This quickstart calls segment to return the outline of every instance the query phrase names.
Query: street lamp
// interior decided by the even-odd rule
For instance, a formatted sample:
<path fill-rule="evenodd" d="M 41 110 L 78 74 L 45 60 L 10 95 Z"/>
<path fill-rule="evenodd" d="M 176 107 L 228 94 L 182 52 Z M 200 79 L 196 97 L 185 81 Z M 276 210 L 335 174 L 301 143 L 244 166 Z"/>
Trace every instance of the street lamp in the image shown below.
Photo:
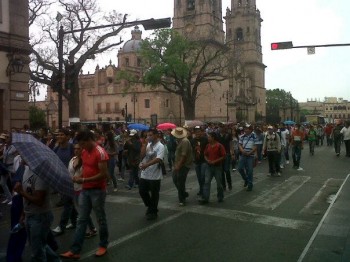
<path fill-rule="evenodd" d="M 110 24 L 81 29 L 77 29 L 68 31 L 64 31 L 63 26 L 60 27 L 59 32 L 58 58 L 59 65 L 58 72 L 58 87 L 57 85 L 58 93 L 58 120 L 59 128 L 62 128 L 62 115 L 63 89 L 62 84 L 63 84 L 62 80 L 63 74 L 63 42 L 65 34 L 74 33 L 83 31 L 88 31 L 92 30 L 105 28 L 109 27 L 122 26 L 129 27 L 141 24 L 145 30 L 151 30 L 170 27 L 171 25 L 171 18 L 166 18 L 156 19 L 152 18 L 150 19 L 120 23 L 116 24 Z"/>

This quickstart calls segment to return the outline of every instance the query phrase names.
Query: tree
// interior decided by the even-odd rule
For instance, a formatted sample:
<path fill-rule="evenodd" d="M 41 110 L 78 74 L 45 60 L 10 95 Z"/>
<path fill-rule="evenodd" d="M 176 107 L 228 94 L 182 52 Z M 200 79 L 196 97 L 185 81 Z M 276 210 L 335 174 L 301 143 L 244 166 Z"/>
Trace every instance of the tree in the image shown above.
<path fill-rule="evenodd" d="M 152 88 L 156 88 L 161 87 L 170 92 L 180 96 L 183 104 L 185 119 L 189 120 L 193 120 L 195 116 L 196 101 L 199 94 L 199 90 L 206 83 L 210 84 L 215 81 L 223 81 L 227 79 L 227 74 L 229 66 L 228 50 L 227 46 L 213 41 L 192 41 L 182 36 L 177 32 L 171 29 L 162 29 L 157 31 L 151 36 L 154 38 L 148 38 L 141 42 L 140 54 L 142 62 L 142 73 L 141 80 L 135 74 L 125 71 L 121 71 L 117 77 L 129 80 L 130 85 L 141 81 Z"/>
<path fill-rule="evenodd" d="M 30 106 L 29 109 L 29 119 L 30 129 L 32 130 L 36 130 L 46 126 L 46 122 L 45 117 L 46 116 L 44 111 L 34 106 Z"/>
<path fill-rule="evenodd" d="M 96 4 L 97 0 L 59 0 L 58 3 L 46 6 L 47 12 L 43 13 L 41 8 L 34 8 L 36 3 L 43 2 L 39 0 L 31 0 L 30 5 L 30 9 L 33 13 L 30 17 L 33 19 L 31 29 L 35 33 L 31 33 L 32 61 L 30 69 L 30 76 L 32 80 L 49 86 L 56 92 L 58 91 L 58 85 L 61 81 L 59 77 L 57 49 L 59 45 L 58 32 L 57 28 L 58 22 L 67 31 L 77 30 L 65 35 L 64 40 L 64 54 L 66 68 L 65 71 L 66 76 L 64 81 L 68 81 L 68 89 L 63 89 L 63 96 L 68 100 L 70 117 L 79 117 L 79 87 L 78 78 L 82 68 L 88 59 L 92 59 L 97 55 L 102 53 L 123 43 L 122 39 L 117 39 L 113 38 L 126 28 L 134 25 L 126 21 L 126 15 L 123 16 L 114 11 L 108 15 L 101 13 Z M 120 24 L 112 27 L 90 30 L 94 26 L 104 24 Z M 57 10 L 61 13 L 54 14 Z M 57 21 L 51 18 L 56 17 Z"/>
<path fill-rule="evenodd" d="M 292 117 L 293 119 L 293 113 L 296 108 L 296 104 L 299 102 L 293 98 L 290 92 L 286 92 L 285 90 L 279 89 L 275 89 L 273 90 L 267 90 L 266 93 L 266 120 L 267 122 L 272 124 L 279 123 L 288 119 L 283 119 L 286 118 L 290 117 L 286 115 L 286 111 L 289 110 L 291 119 Z"/>

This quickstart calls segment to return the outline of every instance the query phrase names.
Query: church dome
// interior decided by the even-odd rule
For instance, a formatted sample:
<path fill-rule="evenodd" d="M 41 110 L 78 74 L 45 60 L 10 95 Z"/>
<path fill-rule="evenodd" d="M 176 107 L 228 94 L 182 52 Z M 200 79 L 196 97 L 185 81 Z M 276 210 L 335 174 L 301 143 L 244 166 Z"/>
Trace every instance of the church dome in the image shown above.
<path fill-rule="evenodd" d="M 122 51 L 127 53 L 128 52 L 135 52 L 139 50 L 140 49 L 141 41 L 142 41 L 141 36 L 142 33 L 138 26 L 135 26 L 135 29 L 131 31 L 132 37 L 132 39 L 128 40 L 124 45 L 122 49 Z"/>

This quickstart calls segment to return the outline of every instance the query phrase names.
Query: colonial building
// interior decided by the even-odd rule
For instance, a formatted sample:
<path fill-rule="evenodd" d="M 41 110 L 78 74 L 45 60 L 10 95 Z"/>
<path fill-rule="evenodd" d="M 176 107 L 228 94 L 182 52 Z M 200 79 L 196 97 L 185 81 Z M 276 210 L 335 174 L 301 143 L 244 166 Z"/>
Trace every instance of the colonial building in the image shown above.
<path fill-rule="evenodd" d="M 229 74 L 229 79 L 222 82 L 214 82 L 201 85 L 196 105 L 196 119 L 204 121 L 236 122 L 241 121 L 254 122 L 258 120 L 264 120 L 266 115 L 266 100 L 264 78 L 265 66 L 262 61 L 261 34 L 261 19 L 259 10 L 256 9 L 256 0 L 231 0 L 231 8 L 226 9 L 226 35 L 223 28 L 222 1 L 176 0 L 174 4 L 173 28 L 187 36 L 194 36 L 194 39 L 207 40 L 221 44 L 229 43 L 231 47 L 231 58 L 235 66 Z M 141 59 L 137 52 L 140 46 L 142 33 L 139 28 L 135 27 L 131 34 L 131 38 L 118 52 L 116 64 L 112 57 L 110 64 L 102 68 L 98 66 L 93 74 L 81 75 L 79 79 L 80 91 L 80 122 L 98 121 L 122 121 L 126 120 L 154 125 L 163 122 L 173 122 L 179 125 L 184 125 L 183 109 L 181 98 L 164 90 L 160 87 L 155 89 L 139 84 L 134 85 L 128 88 L 126 82 L 117 80 L 116 75 L 119 70 L 128 70 L 141 75 Z M 48 92 L 48 100 L 56 101 L 55 95 Z M 63 125 L 68 125 L 68 119 L 63 117 Z M 51 119 L 57 119 L 54 112 Z M 68 107 L 63 107 L 64 112 Z M 63 112 L 64 116 L 68 114 Z"/>
<path fill-rule="evenodd" d="M 0 5 L 0 90 L 0 130 L 9 130 L 12 128 L 21 128 L 29 124 L 28 99 L 28 85 L 29 79 L 28 68 L 30 48 L 29 43 L 28 0 L 1 0 Z"/>

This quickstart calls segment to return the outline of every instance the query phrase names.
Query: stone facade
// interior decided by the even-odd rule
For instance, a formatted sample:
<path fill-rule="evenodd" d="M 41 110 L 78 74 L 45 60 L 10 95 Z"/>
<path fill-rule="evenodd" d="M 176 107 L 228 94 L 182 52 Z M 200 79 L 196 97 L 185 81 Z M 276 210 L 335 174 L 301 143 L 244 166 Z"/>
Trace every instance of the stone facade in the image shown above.
<path fill-rule="evenodd" d="M 266 115 L 266 100 L 264 78 L 265 66 L 262 62 L 261 39 L 261 21 L 260 13 L 256 8 L 256 1 L 243 1 L 232 0 L 231 7 L 226 13 L 226 36 L 223 28 L 222 1 L 176 0 L 174 6 L 173 28 L 187 36 L 193 36 L 197 39 L 210 40 L 222 44 L 229 40 L 232 50 L 231 54 L 235 65 L 227 80 L 222 82 L 212 82 L 201 86 L 196 104 L 196 119 L 204 121 L 236 122 L 241 121 L 253 122 L 264 119 Z M 118 81 L 115 77 L 119 70 L 128 70 L 137 74 L 142 74 L 140 65 L 141 61 L 137 53 L 141 39 L 141 32 L 137 26 L 132 32 L 132 36 L 118 52 L 116 67 L 111 59 L 110 64 L 102 68 L 98 66 L 93 74 L 81 75 L 79 79 L 80 93 L 80 122 L 107 121 L 126 121 L 123 112 L 127 112 L 127 120 L 153 125 L 163 122 L 173 122 L 179 125 L 184 125 L 183 108 L 181 98 L 160 88 L 152 88 L 138 84 L 127 90 L 126 83 L 122 81 Z M 67 112 L 67 107 L 63 106 L 63 126 L 68 125 Z M 47 98 L 55 103 L 57 100 L 55 94 L 49 92 Z M 52 113 L 52 119 L 56 119 L 56 113 Z"/>
<path fill-rule="evenodd" d="M 0 2 L 1 7 L 0 22 L 0 59 L 2 63 L 0 63 L 0 99 L 1 103 L 0 110 L 0 130 L 9 130 L 12 128 L 23 128 L 23 126 L 29 124 L 28 97 L 28 83 L 29 79 L 28 68 L 30 48 L 29 43 L 28 6 L 28 1 L 24 0 L 4 0 Z M 23 72 L 17 72 L 19 68 Z"/>

